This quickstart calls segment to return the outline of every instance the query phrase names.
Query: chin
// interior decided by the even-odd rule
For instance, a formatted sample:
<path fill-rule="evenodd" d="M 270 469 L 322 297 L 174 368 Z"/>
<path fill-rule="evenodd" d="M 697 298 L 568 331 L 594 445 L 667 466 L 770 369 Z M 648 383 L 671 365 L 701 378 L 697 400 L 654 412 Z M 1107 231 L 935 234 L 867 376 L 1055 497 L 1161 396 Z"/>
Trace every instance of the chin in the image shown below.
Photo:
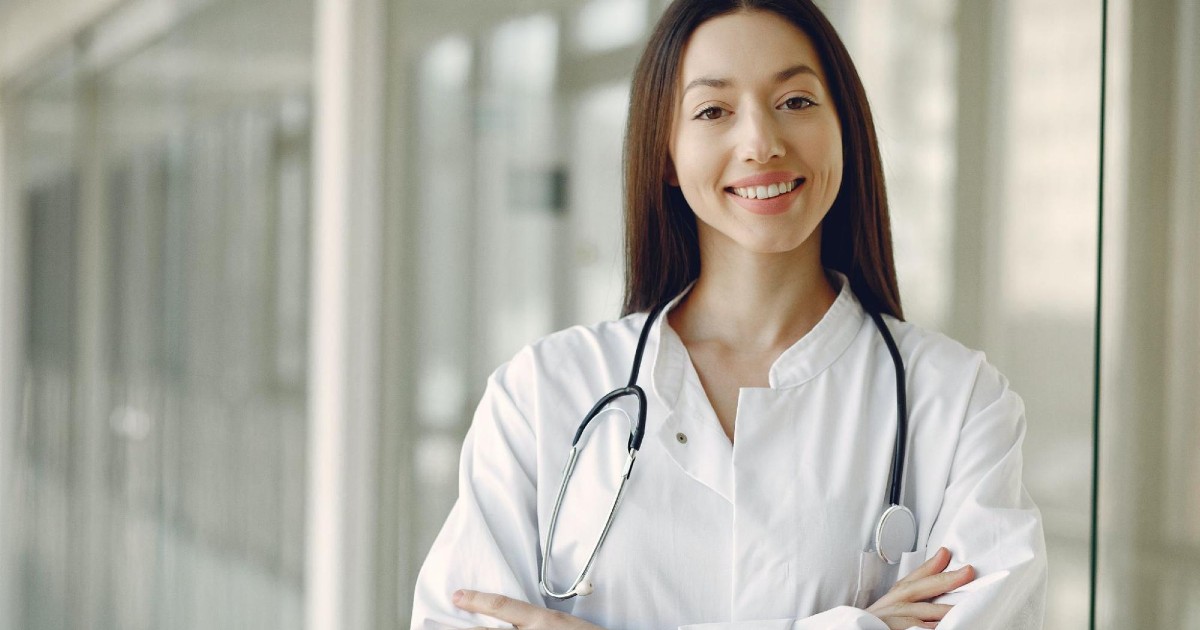
<path fill-rule="evenodd" d="M 747 224 L 736 221 L 727 222 L 718 227 L 697 217 L 702 249 L 705 241 L 717 251 L 730 251 L 737 250 L 759 255 L 773 255 L 788 254 L 804 248 L 805 244 L 814 238 L 819 239 L 820 231 L 815 225 L 810 230 L 796 224 L 802 221 L 778 222 L 769 222 L 765 224 Z"/>
<path fill-rule="evenodd" d="M 807 240 L 806 238 L 771 238 L 747 239 L 739 243 L 743 249 L 756 254 L 768 255 L 777 254 L 785 254 L 793 252 L 801 248 Z"/>

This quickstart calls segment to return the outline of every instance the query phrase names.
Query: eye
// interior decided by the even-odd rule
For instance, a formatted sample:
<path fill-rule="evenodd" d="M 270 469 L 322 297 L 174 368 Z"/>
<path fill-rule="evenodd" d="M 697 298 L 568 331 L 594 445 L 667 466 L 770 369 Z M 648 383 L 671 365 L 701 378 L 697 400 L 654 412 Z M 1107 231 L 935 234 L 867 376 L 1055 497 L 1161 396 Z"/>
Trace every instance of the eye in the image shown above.
<path fill-rule="evenodd" d="M 697 120 L 716 120 L 720 118 L 724 110 L 717 106 L 709 106 L 698 112 L 693 118 Z"/>
<path fill-rule="evenodd" d="M 816 103 L 810 99 L 800 96 L 794 96 L 785 100 L 782 106 L 784 109 L 795 110 L 801 110 L 816 106 Z"/>

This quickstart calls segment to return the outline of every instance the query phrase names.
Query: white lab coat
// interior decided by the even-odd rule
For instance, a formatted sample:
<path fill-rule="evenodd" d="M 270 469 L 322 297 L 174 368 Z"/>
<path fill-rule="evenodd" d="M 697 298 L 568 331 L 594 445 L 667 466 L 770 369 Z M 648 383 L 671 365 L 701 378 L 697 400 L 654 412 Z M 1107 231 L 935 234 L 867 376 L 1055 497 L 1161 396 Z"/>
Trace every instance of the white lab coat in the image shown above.
<path fill-rule="evenodd" d="M 969 562 L 977 571 L 976 581 L 935 601 L 956 604 L 939 626 L 942 630 L 1040 629 L 1046 578 L 1046 559 L 1040 515 L 1021 483 L 1024 404 L 985 357 L 945 337 L 886 316 L 907 370 L 909 451 L 903 496 L 918 522 L 918 546 L 896 566 L 885 565 L 871 550 L 874 529 L 885 506 L 896 423 L 894 368 L 883 339 L 842 276 L 840 294 L 818 325 L 779 357 L 769 372 L 769 387 L 740 390 L 733 444 L 724 435 L 682 342 L 662 316 L 652 327 L 639 380 L 648 398 L 645 439 L 611 529 L 591 571 L 595 593 L 559 603 L 539 592 L 539 559 L 572 437 L 595 400 L 626 383 L 645 313 L 556 333 L 528 346 L 492 375 L 463 446 L 458 498 L 418 577 L 412 628 L 505 625 L 455 609 L 450 596 L 459 587 L 499 593 L 576 615 L 611 630 L 682 628 L 857 629 L 887 630 L 884 623 L 863 610 L 942 545 L 953 553 L 951 569 Z M 585 562 L 605 520 L 625 456 L 629 425 L 616 412 L 602 415 L 587 432 L 553 544 L 549 575 L 552 586 L 565 591 Z M 620 404 L 635 419 L 634 404 Z"/>

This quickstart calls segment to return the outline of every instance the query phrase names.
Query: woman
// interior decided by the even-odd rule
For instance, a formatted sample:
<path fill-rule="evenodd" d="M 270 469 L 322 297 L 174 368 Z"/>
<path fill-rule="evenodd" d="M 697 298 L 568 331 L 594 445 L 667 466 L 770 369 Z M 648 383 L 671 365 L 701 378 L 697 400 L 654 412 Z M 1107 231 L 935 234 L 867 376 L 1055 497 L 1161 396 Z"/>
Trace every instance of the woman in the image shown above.
<path fill-rule="evenodd" d="M 1023 404 L 981 354 L 902 321 L 878 148 L 862 84 L 838 36 L 809 0 L 677 0 L 663 15 L 635 72 L 626 142 L 627 284 L 625 318 L 588 328 L 574 327 L 531 344 L 493 375 L 463 446 L 459 499 L 418 578 L 413 627 L 460 627 L 505 622 L 521 628 L 662 628 L 666 627 L 1019 629 L 1040 627 L 1046 570 L 1040 516 L 1020 484 Z M 569 449 L 581 418 L 597 399 L 631 379 L 646 392 L 645 439 L 631 471 L 625 417 L 640 417 L 634 396 L 620 398 L 581 433 L 582 452 L 564 493 L 553 539 L 546 545 Z M 915 518 L 915 535 L 889 556 L 874 532 L 889 501 L 900 401 L 907 410 L 907 456 L 896 492 Z M 626 470 L 630 475 L 608 531 L 604 526 Z M 891 360 L 888 337 L 893 335 L 907 385 Z M 644 355 L 634 359 L 644 330 Z M 645 314 L 665 304 L 660 317 Z"/>

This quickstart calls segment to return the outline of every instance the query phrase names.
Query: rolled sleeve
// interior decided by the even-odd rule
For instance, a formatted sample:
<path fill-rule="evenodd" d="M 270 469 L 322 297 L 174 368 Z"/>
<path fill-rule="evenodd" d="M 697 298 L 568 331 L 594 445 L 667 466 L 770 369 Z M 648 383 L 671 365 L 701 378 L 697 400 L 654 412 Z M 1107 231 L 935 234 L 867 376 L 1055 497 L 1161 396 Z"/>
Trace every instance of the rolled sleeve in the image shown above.
<path fill-rule="evenodd" d="M 888 626 L 883 621 L 861 609 L 845 606 L 841 606 L 801 619 L 778 619 L 774 620 L 695 624 L 682 626 L 678 630 L 888 630 Z"/>
<path fill-rule="evenodd" d="M 536 505 L 536 441 L 532 429 L 505 386 L 506 364 L 493 373 L 464 441 L 459 470 L 459 495 L 417 578 L 411 627 L 415 629 L 496 625 L 496 620 L 463 611 L 454 606 L 450 597 L 457 588 L 503 594 L 519 600 L 544 605 L 537 582 L 539 556 Z"/>
<path fill-rule="evenodd" d="M 976 410 L 968 415 L 962 427 L 942 505 L 930 535 L 927 555 L 943 546 L 949 549 L 953 558 L 950 570 L 969 563 L 975 570 L 977 579 L 933 601 L 955 606 L 938 625 L 944 630 L 1034 630 L 1042 628 L 1047 573 L 1046 554 L 1041 516 L 1022 483 L 1022 444 L 1026 429 L 1023 401 L 1009 389 L 1007 381 L 989 366 L 980 373 L 970 408 Z"/>

